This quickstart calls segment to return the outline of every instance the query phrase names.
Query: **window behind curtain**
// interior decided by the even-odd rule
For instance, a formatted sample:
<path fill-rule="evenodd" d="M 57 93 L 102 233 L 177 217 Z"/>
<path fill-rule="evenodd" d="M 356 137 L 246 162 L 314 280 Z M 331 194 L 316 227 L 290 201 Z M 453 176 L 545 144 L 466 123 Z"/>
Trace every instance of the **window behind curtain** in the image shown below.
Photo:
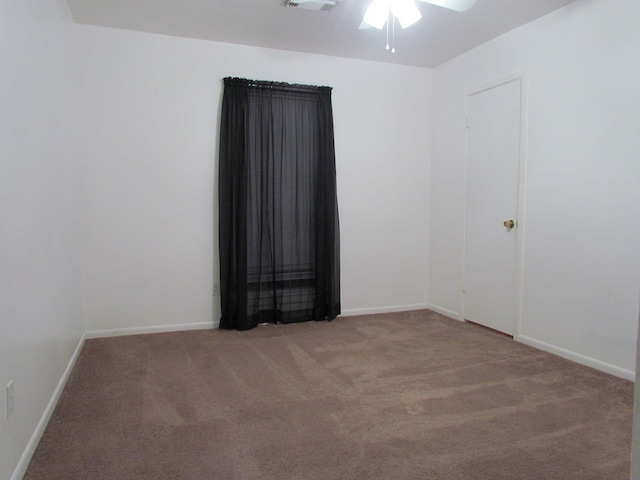
<path fill-rule="evenodd" d="M 340 312 L 339 271 L 339 237 L 332 110 L 331 105 L 331 88 L 225 78 L 221 124 L 219 177 L 221 296 L 222 315 L 219 327 L 245 330 L 264 322 L 285 323 L 335 318 Z"/>

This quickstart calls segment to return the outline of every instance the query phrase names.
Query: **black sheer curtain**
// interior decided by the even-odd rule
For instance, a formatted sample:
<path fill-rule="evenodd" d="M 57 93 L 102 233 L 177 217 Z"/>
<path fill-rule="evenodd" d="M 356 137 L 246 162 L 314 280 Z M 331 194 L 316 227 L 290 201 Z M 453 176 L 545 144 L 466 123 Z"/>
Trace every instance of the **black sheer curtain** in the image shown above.
<path fill-rule="evenodd" d="M 340 298 L 339 233 L 331 88 L 229 78 L 225 77 L 220 137 L 219 192 L 219 215 L 221 294 L 221 313 L 220 328 L 246 330 L 263 323 L 287 323 L 335 318 L 341 311 Z"/>

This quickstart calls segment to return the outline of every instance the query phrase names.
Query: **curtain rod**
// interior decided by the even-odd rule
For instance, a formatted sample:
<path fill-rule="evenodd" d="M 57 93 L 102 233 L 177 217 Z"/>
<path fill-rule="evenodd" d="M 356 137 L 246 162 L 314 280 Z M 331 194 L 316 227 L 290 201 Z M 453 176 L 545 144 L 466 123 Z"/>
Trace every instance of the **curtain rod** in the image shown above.
<path fill-rule="evenodd" d="M 234 85 L 255 88 L 272 89 L 276 90 L 295 91 L 306 91 L 327 90 L 332 90 L 332 87 L 326 86 L 320 86 L 288 83 L 284 82 L 267 81 L 259 80 L 254 80 L 236 77 L 224 77 L 224 85 Z"/>

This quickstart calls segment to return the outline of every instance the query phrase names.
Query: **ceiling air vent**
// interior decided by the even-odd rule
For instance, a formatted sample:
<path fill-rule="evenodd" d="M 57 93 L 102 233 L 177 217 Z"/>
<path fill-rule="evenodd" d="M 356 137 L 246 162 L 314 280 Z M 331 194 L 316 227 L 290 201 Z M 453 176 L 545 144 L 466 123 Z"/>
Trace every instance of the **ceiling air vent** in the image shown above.
<path fill-rule="evenodd" d="M 297 8 L 305 10 L 320 12 L 329 12 L 340 0 L 285 0 L 284 6 L 293 8 Z"/>

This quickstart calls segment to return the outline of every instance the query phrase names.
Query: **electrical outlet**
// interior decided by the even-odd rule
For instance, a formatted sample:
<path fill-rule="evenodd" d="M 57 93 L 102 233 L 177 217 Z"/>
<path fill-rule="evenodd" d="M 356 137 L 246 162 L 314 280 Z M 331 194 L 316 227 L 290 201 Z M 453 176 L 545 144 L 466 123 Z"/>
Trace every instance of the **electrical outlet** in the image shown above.
<path fill-rule="evenodd" d="M 6 392 L 6 418 L 10 417 L 14 409 L 14 384 L 12 380 L 5 386 Z"/>
<path fill-rule="evenodd" d="M 214 283 L 213 288 L 213 296 L 219 296 L 221 295 L 220 288 L 220 283 Z"/>

